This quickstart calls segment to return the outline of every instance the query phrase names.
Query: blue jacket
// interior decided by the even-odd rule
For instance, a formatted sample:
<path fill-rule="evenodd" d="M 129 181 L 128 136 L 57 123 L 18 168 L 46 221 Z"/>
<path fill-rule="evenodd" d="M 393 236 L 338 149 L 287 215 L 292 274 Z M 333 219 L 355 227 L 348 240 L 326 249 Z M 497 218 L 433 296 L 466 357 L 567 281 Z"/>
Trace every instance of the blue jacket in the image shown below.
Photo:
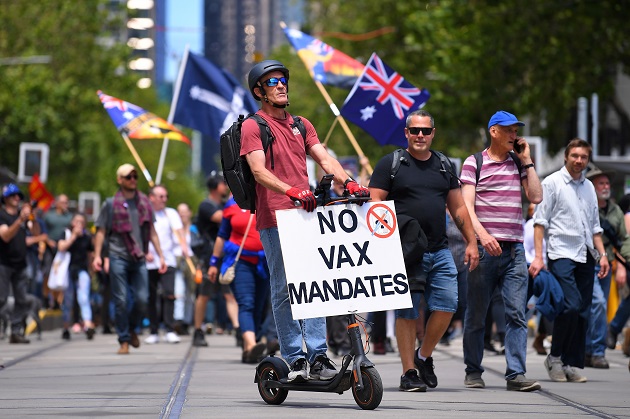
<path fill-rule="evenodd" d="M 537 297 L 536 308 L 539 312 L 551 321 L 553 321 L 557 316 L 563 312 L 564 308 L 564 297 L 562 289 L 560 285 L 552 273 L 546 270 L 541 270 L 538 275 L 534 278 L 533 294 Z"/>

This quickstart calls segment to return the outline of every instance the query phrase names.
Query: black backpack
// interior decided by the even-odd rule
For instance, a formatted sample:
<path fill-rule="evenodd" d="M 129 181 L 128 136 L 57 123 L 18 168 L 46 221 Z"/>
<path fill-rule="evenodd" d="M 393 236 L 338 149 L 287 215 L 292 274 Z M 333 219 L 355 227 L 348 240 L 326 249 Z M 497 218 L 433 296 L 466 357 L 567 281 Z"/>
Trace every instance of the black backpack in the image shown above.
<path fill-rule="evenodd" d="M 222 134 L 220 138 L 220 146 L 221 164 L 226 182 L 232 193 L 234 199 L 240 208 L 255 212 L 255 207 L 256 195 L 255 188 L 256 182 L 249 166 L 245 158 L 240 156 L 241 144 L 241 129 L 243 122 L 249 118 L 255 119 L 260 129 L 261 140 L 265 154 L 270 150 L 271 168 L 274 169 L 273 145 L 274 140 L 275 140 L 267 123 L 260 115 L 254 113 L 246 116 L 240 115 L 237 121 L 234 122 L 231 127 Z M 292 115 L 294 122 L 291 126 L 298 129 L 304 139 L 306 147 L 306 129 L 302 120 L 297 116 Z"/>

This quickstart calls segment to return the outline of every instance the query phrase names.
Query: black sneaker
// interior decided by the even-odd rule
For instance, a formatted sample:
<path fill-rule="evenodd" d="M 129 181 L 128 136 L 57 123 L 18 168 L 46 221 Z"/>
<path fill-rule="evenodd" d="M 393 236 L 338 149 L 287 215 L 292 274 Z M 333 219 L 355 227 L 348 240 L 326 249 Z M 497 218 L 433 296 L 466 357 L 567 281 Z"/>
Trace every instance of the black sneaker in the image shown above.
<path fill-rule="evenodd" d="M 333 378 L 337 373 L 334 365 L 330 359 L 324 354 L 321 354 L 316 357 L 310 369 L 310 378 L 314 380 L 329 380 Z"/>
<path fill-rule="evenodd" d="M 62 333 L 62 339 L 65 340 L 70 340 L 71 338 L 70 334 L 68 329 L 64 329 Z"/>
<path fill-rule="evenodd" d="M 295 382 L 297 383 L 302 382 L 306 382 L 308 378 L 307 363 L 306 358 L 299 358 L 291 364 L 291 370 L 288 375 L 287 380 L 289 382 Z"/>
<path fill-rule="evenodd" d="M 429 357 L 424 361 L 418 357 L 417 349 L 414 354 L 414 363 L 418 370 L 421 378 L 426 384 L 428 387 L 433 388 L 437 387 L 438 383 L 437 378 L 434 372 L 434 366 L 432 357 Z"/>
<path fill-rule="evenodd" d="M 426 384 L 418 377 L 418 372 L 414 369 L 410 369 L 401 377 L 399 389 L 400 391 L 411 392 L 426 392 L 427 388 Z"/>
<path fill-rule="evenodd" d="M 86 331 L 86 335 L 88 340 L 92 340 L 94 336 L 95 332 L 95 329 L 93 328 L 88 328 Z"/>
<path fill-rule="evenodd" d="M 198 347 L 207 347 L 208 343 L 206 342 L 204 334 L 202 330 L 200 329 L 196 329 L 194 333 L 192 344 L 193 346 Z"/>

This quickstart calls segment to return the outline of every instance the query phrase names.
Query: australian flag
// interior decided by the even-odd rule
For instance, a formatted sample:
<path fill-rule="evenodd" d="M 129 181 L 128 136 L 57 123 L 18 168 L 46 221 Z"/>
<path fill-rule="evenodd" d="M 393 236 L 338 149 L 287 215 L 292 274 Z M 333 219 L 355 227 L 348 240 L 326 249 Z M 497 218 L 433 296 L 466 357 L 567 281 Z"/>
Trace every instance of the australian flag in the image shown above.
<path fill-rule="evenodd" d="M 373 53 L 362 74 L 349 94 L 341 110 L 343 116 L 363 129 L 382 145 L 392 144 L 404 147 L 408 146 L 404 133 L 406 118 L 409 113 L 424 106 L 430 96 L 428 90 L 417 88 L 408 82 L 399 74 L 386 65 L 377 55 Z"/>
<path fill-rule="evenodd" d="M 175 89 L 173 117 L 173 122 L 193 129 L 219 141 L 220 135 L 231 126 L 241 113 L 245 115 L 258 111 L 258 107 L 250 93 L 229 73 L 202 56 L 188 52 L 179 77 L 180 81 Z"/>

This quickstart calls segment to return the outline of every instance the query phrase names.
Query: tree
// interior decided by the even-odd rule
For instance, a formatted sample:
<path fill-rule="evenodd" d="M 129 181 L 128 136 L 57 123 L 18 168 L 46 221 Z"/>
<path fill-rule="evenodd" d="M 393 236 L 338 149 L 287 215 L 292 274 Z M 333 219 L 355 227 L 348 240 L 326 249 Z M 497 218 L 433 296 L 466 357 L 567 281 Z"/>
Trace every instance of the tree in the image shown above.
<path fill-rule="evenodd" d="M 114 175 L 117 165 L 134 161 L 97 97 L 96 93 L 100 88 L 107 93 L 138 105 L 161 116 L 166 116 L 167 106 L 159 104 L 153 90 L 143 90 L 136 87 L 137 76 L 125 71 L 130 49 L 120 39 L 117 33 L 124 25 L 124 3 L 122 13 L 111 13 L 112 2 L 92 0 L 73 2 L 61 0 L 13 0 L 0 2 L 0 15 L 3 23 L 0 27 L 0 58 L 39 55 L 50 55 L 50 64 L 0 66 L 0 136 L 1 164 L 17 172 L 19 144 L 23 142 L 43 142 L 51 146 L 48 188 L 54 193 L 65 192 L 75 199 L 79 191 L 90 190 L 110 195 L 116 187 Z M 170 147 L 166 170 L 178 173 L 178 187 L 175 192 L 176 198 L 193 203 L 202 198 L 187 174 L 191 151 L 182 145 Z M 148 168 L 155 174 L 161 142 L 151 140 L 135 143 Z M 107 44 L 107 36 L 119 42 Z"/>
<path fill-rule="evenodd" d="M 410 2 L 383 0 L 376 2 L 362 2 L 359 14 L 354 3 L 324 0 L 311 2 L 311 23 L 314 35 L 326 29 L 359 34 L 396 23 L 397 32 L 362 42 L 322 39 L 353 57 L 368 57 L 373 50 L 402 75 L 417 86 L 427 87 L 432 96 L 426 108 L 435 114 L 438 131 L 436 147 L 462 157 L 479 148 L 485 135 L 485 126 L 491 114 L 500 109 L 509 110 L 522 117 L 530 115 L 532 133 L 548 137 L 551 150 L 558 150 L 575 134 L 572 122 L 578 97 L 598 93 L 604 110 L 616 103 L 614 84 L 618 69 L 626 70 L 630 60 L 627 35 L 628 2 L 601 0 L 562 0 L 535 2 L 520 0 L 450 0 Z"/>

